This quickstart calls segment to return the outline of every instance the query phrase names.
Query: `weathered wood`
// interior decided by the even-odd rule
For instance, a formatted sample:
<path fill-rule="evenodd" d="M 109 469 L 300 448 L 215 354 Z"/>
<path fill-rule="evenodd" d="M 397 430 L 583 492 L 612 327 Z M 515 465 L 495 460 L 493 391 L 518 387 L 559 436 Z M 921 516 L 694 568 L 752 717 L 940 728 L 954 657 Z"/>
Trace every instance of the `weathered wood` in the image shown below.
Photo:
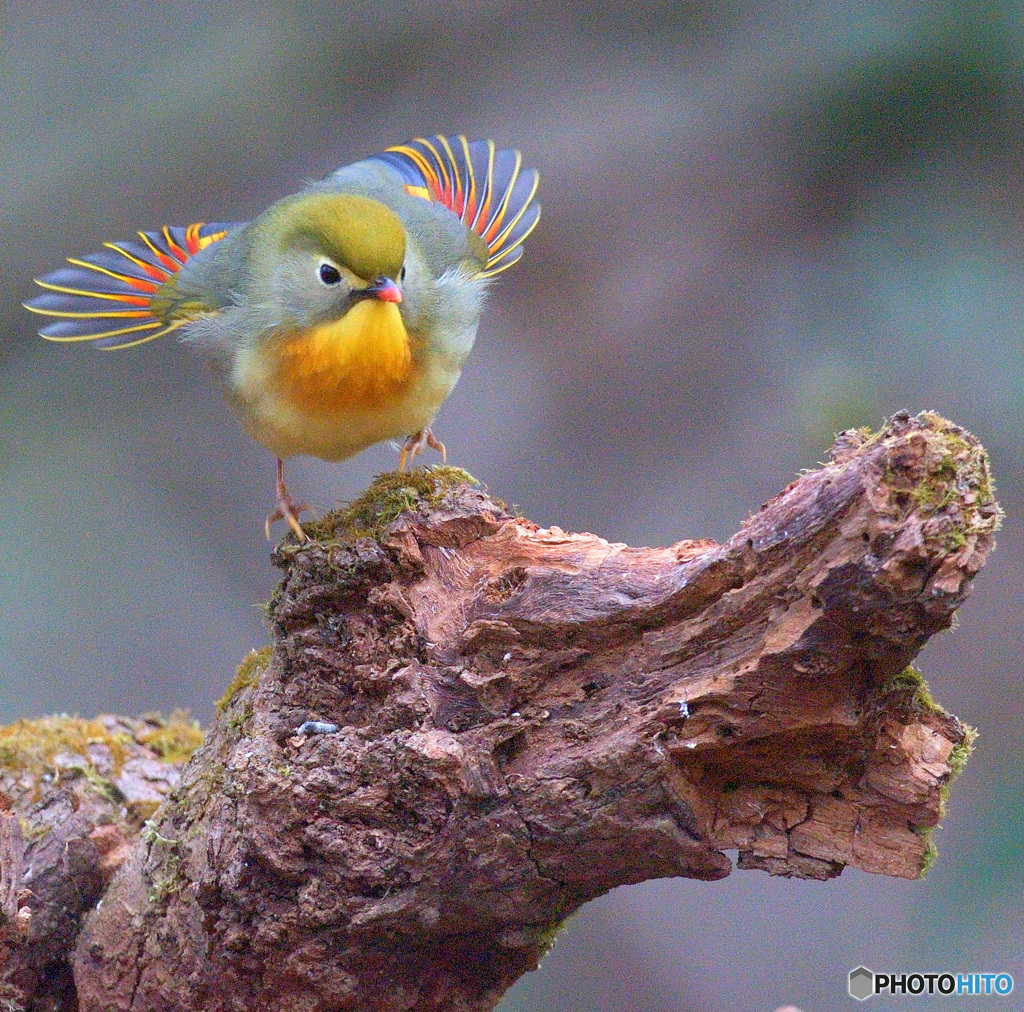
<path fill-rule="evenodd" d="M 133 720 L 107 715 L 89 721 L 63 715 L 22 722 L 0 729 L 0 1008 L 6 1012 L 72 1012 L 78 1008 L 70 962 L 82 915 L 96 905 L 112 875 L 132 851 L 145 820 L 154 813 L 178 779 L 183 761 L 202 740 L 198 727 L 181 716 Z"/>
<path fill-rule="evenodd" d="M 991 547 L 998 517 L 984 452 L 971 435 L 933 415 L 898 415 L 879 434 L 844 433 L 828 466 L 800 477 L 723 545 L 685 541 L 666 549 L 637 549 L 534 525 L 511 514 L 451 468 L 383 477 L 363 500 L 312 527 L 313 542 L 277 549 L 286 576 L 269 607 L 274 649 L 248 662 L 204 745 L 85 923 L 73 959 L 82 1012 L 236 1010 L 487 1010 L 520 974 L 535 967 L 560 922 L 582 903 L 618 885 L 670 874 L 717 880 L 733 867 L 724 850 L 739 850 L 739 867 L 822 880 L 849 866 L 913 879 L 926 864 L 946 785 L 969 752 L 969 730 L 935 705 L 909 663 L 930 636 L 949 625 Z"/>

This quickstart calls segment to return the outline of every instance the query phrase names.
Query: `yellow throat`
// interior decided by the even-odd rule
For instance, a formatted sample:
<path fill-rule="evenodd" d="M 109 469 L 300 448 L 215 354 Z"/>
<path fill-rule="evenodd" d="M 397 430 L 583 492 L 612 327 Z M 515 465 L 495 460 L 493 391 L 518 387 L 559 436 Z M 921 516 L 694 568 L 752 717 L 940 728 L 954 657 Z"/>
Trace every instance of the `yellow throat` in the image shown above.
<path fill-rule="evenodd" d="M 354 304 L 341 319 L 288 335 L 274 344 L 271 355 L 276 361 L 273 371 L 280 395 L 295 407 L 309 413 L 336 413 L 386 404 L 404 390 L 411 377 L 413 366 L 408 334 L 396 304 L 373 299 L 364 299 Z"/>

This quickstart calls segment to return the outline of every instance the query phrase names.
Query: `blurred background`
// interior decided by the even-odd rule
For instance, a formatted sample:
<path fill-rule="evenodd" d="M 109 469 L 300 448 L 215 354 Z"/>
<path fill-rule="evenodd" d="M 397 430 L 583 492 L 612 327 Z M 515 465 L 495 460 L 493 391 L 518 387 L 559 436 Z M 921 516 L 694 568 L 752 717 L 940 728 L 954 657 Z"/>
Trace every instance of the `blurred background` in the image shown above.
<path fill-rule="evenodd" d="M 507 994 L 502 1012 L 768 1012 L 789 1002 L 806 1011 L 845 1007 L 848 969 L 1013 972 L 1024 991 L 1024 682 L 1021 677 L 1024 583 L 1024 29 L 1019 4 L 922 2 L 596 4 L 356 1 L 344 4 L 135 2 L 21 2 L 0 10 L 0 288 L 0 721 L 55 711 L 132 713 L 187 705 L 205 723 L 240 657 L 269 640 L 259 608 L 277 582 L 261 527 L 272 506 L 273 459 L 239 432 L 200 360 L 171 339 L 113 355 L 42 342 L 20 301 L 32 293 L 31 277 L 138 229 L 203 220 L 244 221 L 307 180 L 418 134 L 456 131 L 518 147 L 540 171 L 544 214 L 520 264 L 496 284 L 468 370 L 434 426 L 458 463 L 533 520 L 636 544 L 669 544 L 684 537 L 724 538 L 801 469 L 824 459 L 836 430 L 880 423 L 897 409 L 934 409 L 974 431 L 990 450 L 1006 520 L 996 551 L 952 632 L 936 638 L 919 660 L 938 700 L 982 731 L 975 757 L 954 791 L 936 865 L 924 882 L 895 881 L 849 871 L 832 883 L 797 883 L 740 872 L 717 884 L 672 879 L 614 891 L 572 919 L 541 968 Z M 355 496 L 397 457 L 384 445 L 340 466 L 297 460 L 287 473 L 292 491 L 324 508 Z"/>

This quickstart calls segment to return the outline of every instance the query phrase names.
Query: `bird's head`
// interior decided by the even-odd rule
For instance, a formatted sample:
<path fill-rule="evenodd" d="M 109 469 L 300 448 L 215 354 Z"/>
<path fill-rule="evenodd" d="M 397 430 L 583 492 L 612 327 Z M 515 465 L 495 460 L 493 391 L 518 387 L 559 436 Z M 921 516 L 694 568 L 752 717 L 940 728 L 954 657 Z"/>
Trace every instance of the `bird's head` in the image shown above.
<path fill-rule="evenodd" d="M 278 202 L 252 224 L 247 242 L 249 267 L 247 293 L 251 300 L 276 310 L 278 326 L 306 327 L 341 319 L 356 305 L 366 300 L 396 306 L 402 302 L 406 245 L 405 230 L 397 215 L 382 203 L 359 195 L 324 192 L 304 193 Z"/>

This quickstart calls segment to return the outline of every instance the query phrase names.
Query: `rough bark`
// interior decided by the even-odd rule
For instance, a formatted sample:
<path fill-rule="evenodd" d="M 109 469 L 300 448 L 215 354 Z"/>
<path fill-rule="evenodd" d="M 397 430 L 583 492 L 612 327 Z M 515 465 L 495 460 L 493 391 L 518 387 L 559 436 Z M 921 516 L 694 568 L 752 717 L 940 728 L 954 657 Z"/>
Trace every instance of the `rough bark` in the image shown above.
<path fill-rule="evenodd" d="M 0 1011 L 5 1012 L 31 1011 L 66 1012 L 77 1008 L 70 958 L 83 914 L 95 906 L 114 872 L 129 855 L 147 821 L 178 781 L 183 762 L 203 739 L 197 725 L 178 714 L 168 720 L 153 716 L 136 720 L 106 715 L 90 720 L 64 716 L 22 722 L 0 729 Z"/>
<path fill-rule="evenodd" d="M 738 866 L 812 879 L 832 878 L 845 866 L 914 879 L 926 864 L 946 785 L 969 753 L 970 731 L 934 703 L 909 663 L 930 636 L 949 625 L 990 549 L 998 517 L 984 452 L 971 435 L 933 415 L 899 414 L 879 434 L 843 433 L 830 464 L 793 482 L 725 544 L 684 541 L 665 549 L 637 549 L 527 523 L 449 468 L 383 478 L 361 501 L 315 526 L 311 544 L 278 547 L 284 579 L 268 608 L 274 649 L 247 664 L 204 744 L 83 925 L 74 954 L 74 975 L 82 1012 L 291 1009 L 297 1012 L 491 1009 L 514 979 L 536 966 L 559 923 L 587 900 L 621 884 L 674 874 L 713 881 L 730 873 L 729 849 L 739 850 Z"/>

